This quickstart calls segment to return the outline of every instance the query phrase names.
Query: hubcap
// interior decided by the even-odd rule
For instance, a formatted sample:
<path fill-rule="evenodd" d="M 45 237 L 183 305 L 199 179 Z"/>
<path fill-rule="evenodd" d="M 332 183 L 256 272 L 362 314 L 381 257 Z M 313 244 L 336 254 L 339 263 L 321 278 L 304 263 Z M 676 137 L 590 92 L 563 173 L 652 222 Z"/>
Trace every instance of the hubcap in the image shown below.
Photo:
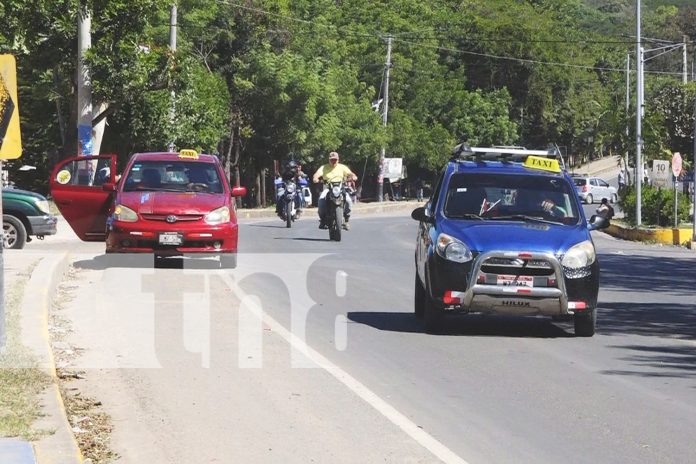
<path fill-rule="evenodd" d="M 17 237 L 17 231 L 15 227 L 10 224 L 5 223 L 3 226 L 4 235 L 3 233 L 3 243 L 5 248 L 10 248 L 16 243 Z"/>

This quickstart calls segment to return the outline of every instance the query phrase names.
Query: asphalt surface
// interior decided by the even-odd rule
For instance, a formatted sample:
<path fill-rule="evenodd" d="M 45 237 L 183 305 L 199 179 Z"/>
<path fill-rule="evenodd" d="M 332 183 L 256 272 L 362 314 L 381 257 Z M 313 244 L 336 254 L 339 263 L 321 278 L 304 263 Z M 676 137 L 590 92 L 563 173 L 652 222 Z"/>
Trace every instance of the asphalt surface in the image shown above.
<path fill-rule="evenodd" d="M 314 217 L 305 217 L 288 231 L 279 219 L 241 225 L 239 268 L 220 272 L 212 261 L 163 262 L 157 270 L 149 256 L 114 263 L 102 255 L 103 245 L 70 241 L 76 273 L 66 285 L 63 314 L 73 325 L 69 340 L 81 354 L 70 361 L 72 368 L 85 370 L 86 379 L 76 384 L 85 394 L 96 396 L 114 419 L 113 446 L 126 462 L 370 462 L 581 463 L 696 462 L 696 356 L 696 269 L 692 250 L 619 241 L 600 232 L 593 233 L 602 267 L 597 336 L 574 339 L 572 325 L 538 318 L 468 316 L 450 319 L 446 335 L 425 335 L 412 313 L 415 223 L 405 215 L 354 219 L 341 244 L 328 241 L 328 232 L 317 229 Z M 60 246 L 47 240 L 35 246 Z M 304 340 L 312 350 L 303 352 Z"/>

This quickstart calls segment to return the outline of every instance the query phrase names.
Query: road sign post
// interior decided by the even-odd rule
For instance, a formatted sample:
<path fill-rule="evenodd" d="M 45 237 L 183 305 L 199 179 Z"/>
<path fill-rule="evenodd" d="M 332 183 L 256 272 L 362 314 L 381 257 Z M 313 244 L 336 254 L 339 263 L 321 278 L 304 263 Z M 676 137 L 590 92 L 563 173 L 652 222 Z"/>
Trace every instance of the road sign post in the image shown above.
<path fill-rule="evenodd" d="M 0 55 L 0 174 L 2 170 L 2 161 L 6 159 L 15 159 L 20 157 L 22 153 L 17 92 L 16 65 L 14 55 Z M 0 352 L 5 350 L 7 337 L 4 298 L 5 294 L 4 289 L 4 228 L 2 222 L 2 203 L 0 199 L 0 231 L 2 231 L 2 241 L 0 245 Z"/>
<path fill-rule="evenodd" d="M 673 190 L 674 198 L 674 229 L 678 228 L 678 203 L 677 186 L 678 178 L 681 172 L 682 168 L 682 160 L 681 156 L 679 152 L 674 152 L 672 159 L 672 164 L 673 182 L 674 186 Z"/>

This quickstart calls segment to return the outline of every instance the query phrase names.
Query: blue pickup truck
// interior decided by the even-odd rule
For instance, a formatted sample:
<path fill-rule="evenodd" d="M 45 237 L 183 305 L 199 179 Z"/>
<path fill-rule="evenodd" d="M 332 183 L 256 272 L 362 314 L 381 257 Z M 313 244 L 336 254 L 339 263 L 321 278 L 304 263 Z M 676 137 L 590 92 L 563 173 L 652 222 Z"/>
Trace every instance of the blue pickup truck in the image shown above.
<path fill-rule="evenodd" d="M 7 249 L 20 249 L 34 237 L 42 239 L 47 235 L 55 235 L 57 230 L 57 217 L 50 213 L 48 201 L 45 197 L 37 193 L 19 189 L 9 188 L 2 190 L 3 234 L 3 246 Z"/>

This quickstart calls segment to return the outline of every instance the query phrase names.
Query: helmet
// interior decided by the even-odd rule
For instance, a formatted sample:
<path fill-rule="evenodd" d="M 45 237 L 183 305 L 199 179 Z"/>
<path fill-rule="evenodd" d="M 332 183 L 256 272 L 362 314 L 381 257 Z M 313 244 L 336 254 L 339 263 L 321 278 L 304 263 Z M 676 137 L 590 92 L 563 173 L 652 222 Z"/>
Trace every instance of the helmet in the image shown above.
<path fill-rule="evenodd" d="M 286 169 L 290 170 L 294 170 L 298 168 L 298 164 L 296 161 L 292 160 L 290 160 L 286 165 Z"/>

